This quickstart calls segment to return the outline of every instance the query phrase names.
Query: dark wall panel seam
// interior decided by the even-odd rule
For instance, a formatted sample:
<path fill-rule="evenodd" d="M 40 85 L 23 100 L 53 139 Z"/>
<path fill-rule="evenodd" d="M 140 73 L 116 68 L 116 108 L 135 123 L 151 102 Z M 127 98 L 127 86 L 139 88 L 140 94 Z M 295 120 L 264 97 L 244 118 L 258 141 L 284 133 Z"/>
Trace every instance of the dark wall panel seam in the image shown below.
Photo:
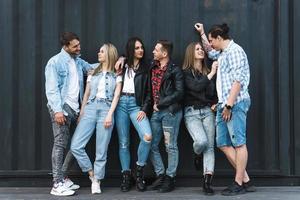
<path fill-rule="evenodd" d="M 43 7 L 42 5 L 42 1 L 38 0 L 36 0 L 35 7 L 35 14 L 36 26 L 35 30 L 36 40 L 35 53 L 36 51 L 35 61 L 36 65 L 35 66 L 35 94 L 41 94 L 41 95 L 36 95 L 35 112 L 35 121 L 36 119 L 35 128 L 35 160 L 35 169 L 40 169 L 41 165 L 41 141 L 41 136 L 42 132 L 41 123 L 40 119 L 42 119 L 42 95 L 43 94 L 42 89 L 42 78 L 41 76 L 43 68 L 42 67 L 42 34 L 41 36 L 42 30 L 42 12 L 41 8 Z"/>
<path fill-rule="evenodd" d="M 18 77 L 19 57 L 20 57 L 19 52 L 19 2 L 18 0 L 14 0 L 13 3 L 13 10 L 12 8 L 13 16 L 13 20 L 14 20 L 12 33 L 14 38 L 12 42 L 13 54 L 13 58 L 14 58 L 13 62 L 12 71 L 12 83 L 11 83 L 13 94 L 12 121 L 12 125 L 13 129 L 12 133 L 12 142 L 11 146 L 12 150 L 12 155 L 13 155 L 11 159 L 12 164 L 11 165 L 13 170 L 17 170 L 18 168 L 18 154 L 19 150 L 18 150 L 19 130 L 19 126 L 18 128 L 19 120 L 19 105 L 18 101 L 19 97 L 19 90 L 18 86 L 19 84 Z"/>

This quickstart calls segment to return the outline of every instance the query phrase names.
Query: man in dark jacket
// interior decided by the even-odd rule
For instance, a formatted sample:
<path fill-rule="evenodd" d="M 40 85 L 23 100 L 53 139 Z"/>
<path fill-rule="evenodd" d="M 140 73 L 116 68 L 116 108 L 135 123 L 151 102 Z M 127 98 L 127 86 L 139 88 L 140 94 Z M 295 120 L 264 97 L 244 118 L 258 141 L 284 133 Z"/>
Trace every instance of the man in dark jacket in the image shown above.
<path fill-rule="evenodd" d="M 156 181 L 152 184 L 152 189 L 156 189 L 159 192 L 168 192 L 174 190 L 174 180 L 176 175 L 176 171 L 178 163 L 178 154 L 177 139 L 179 131 L 181 119 L 182 119 L 182 110 L 181 103 L 184 93 L 184 81 L 181 68 L 171 62 L 170 58 L 173 46 L 171 42 L 166 40 L 159 40 L 156 45 L 153 51 L 154 59 L 152 63 L 150 71 L 151 97 L 153 108 L 153 113 L 150 121 L 152 130 L 152 142 L 150 156 L 157 177 Z M 168 166 L 166 171 L 159 151 L 159 143 L 163 135 L 166 150 L 168 157 Z"/>

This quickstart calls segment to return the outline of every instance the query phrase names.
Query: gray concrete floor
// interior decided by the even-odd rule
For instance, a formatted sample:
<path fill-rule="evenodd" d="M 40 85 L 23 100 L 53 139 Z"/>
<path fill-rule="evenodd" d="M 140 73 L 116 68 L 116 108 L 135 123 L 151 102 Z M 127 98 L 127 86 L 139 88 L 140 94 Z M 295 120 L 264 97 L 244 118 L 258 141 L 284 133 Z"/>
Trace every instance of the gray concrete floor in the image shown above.
<path fill-rule="evenodd" d="M 130 200 L 154 200 L 161 199 L 184 200 L 193 199 L 202 200 L 206 199 L 223 200 L 229 199 L 256 200 L 300 200 L 300 187 L 258 187 L 257 192 L 231 197 L 226 197 L 221 195 L 220 193 L 223 188 L 219 187 L 215 187 L 216 193 L 214 196 L 204 196 L 202 193 L 200 188 L 196 187 L 180 187 L 176 188 L 173 192 L 161 194 L 154 191 L 138 192 L 133 189 L 129 192 L 126 193 L 120 192 L 119 188 L 115 187 L 107 187 L 102 188 L 102 194 L 96 195 L 90 195 L 90 188 L 87 187 L 79 189 L 74 196 L 68 197 L 56 197 L 49 194 L 51 188 L 45 187 L 41 187 L 37 188 L 33 187 L 0 187 L 0 199 L 3 200 L 7 199 L 12 200 L 20 200 L 27 199 L 25 200 L 60 199 L 74 199 L 78 200 L 103 199 L 121 200 L 125 199 Z"/>

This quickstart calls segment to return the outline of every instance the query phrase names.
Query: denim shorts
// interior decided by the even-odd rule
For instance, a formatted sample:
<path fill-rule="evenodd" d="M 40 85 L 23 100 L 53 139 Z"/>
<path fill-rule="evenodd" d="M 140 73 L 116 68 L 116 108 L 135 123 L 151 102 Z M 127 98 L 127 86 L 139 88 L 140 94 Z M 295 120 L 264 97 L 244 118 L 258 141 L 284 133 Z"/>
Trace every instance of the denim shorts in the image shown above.
<path fill-rule="evenodd" d="M 247 113 L 251 103 L 250 99 L 245 99 L 233 105 L 231 120 L 227 122 L 223 121 L 222 114 L 223 109 L 220 104 L 218 107 L 216 119 L 216 141 L 217 147 L 228 146 L 232 146 L 237 147 L 246 144 L 246 123 Z"/>

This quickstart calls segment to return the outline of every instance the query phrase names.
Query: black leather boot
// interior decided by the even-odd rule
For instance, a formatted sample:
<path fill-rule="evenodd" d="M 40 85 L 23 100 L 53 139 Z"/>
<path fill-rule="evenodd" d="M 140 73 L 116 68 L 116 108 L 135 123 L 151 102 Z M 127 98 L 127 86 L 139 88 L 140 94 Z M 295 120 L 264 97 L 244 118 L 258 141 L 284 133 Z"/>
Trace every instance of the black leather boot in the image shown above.
<path fill-rule="evenodd" d="M 137 165 L 136 172 L 136 189 L 139 191 L 145 191 L 146 189 L 146 185 L 144 179 L 144 166 L 141 166 Z"/>
<path fill-rule="evenodd" d="M 128 170 L 126 170 L 122 172 L 122 180 L 120 188 L 122 192 L 128 192 L 130 190 L 131 186 L 131 172 Z"/>
<path fill-rule="evenodd" d="M 158 192 L 163 193 L 170 192 L 174 190 L 175 186 L 175 177 L 171 177 L 167 175 L 166 174 L 165 179 L 162 186 L 159 188 Z"/>
<path fill-rule="evenodd" d="M 205 195 L 213 195 L 214 193 L 214 191 L 211 187 L 212 179 L 212 175 L 210 174 L 205 174 L 203 184 L 203 191 Z"/>
<path fill-rule="evenodd" d="M 202 154 L 195 154 L 194 157 L 194 165 L 197 171 L 198 169 L 198 171 L 202 170 L 203 161 Z"/>
<path fill-rule="evenodd" d="M 159 174 L 161 175 L 157 176 L 156 180 L 154 181 L 150 187 L 151 190 L 158 190 L 163 184 L 165 176 L 164 174 Z"/>

